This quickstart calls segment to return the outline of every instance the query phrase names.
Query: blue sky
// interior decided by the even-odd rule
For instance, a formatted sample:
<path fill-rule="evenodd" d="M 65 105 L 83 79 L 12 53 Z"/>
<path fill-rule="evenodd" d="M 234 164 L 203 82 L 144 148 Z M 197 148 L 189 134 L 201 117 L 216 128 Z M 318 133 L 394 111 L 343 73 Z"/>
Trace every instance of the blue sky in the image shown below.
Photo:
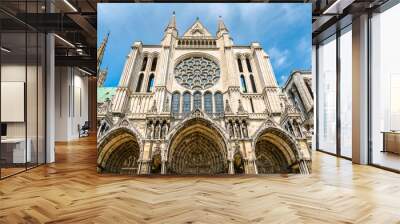
<path fill-rule="evenodd" d="M 194 23 L 196 16 L 214 36 L 216 32 L 218 16 L 222 16 L 235 45 L 248 45 L 252 42 L 259 42 L 270 57 L 278 84 L 283 85 L 291 71 L 297 69 L 306 69 L 311 70 L 311 4 L 281 4 L 253 3 L 245 4 L 233 3 L 229 4 L 223 3 L 196 4 L 192 3 L 183 4 L 115 3 L 99 3 L 98 8 L 98 46 L 106 34 L 110 31 L 110 36 L 101 68 L 108 67 L 109 73 L 104 86 L 117 86 L 122 72 L 126 57 L 134 41 L 141 41 L 145 44 L 160 44 L 164 30 L 174 11 L 176 12 L 177 25 L 180 36 Z"/>

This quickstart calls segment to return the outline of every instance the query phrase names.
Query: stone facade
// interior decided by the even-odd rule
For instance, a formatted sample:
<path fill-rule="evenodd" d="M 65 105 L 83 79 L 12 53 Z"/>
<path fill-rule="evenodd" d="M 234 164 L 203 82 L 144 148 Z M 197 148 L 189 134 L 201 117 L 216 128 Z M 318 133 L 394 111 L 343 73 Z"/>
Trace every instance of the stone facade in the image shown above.
<path fill-rule="evenodd" d="M 183 35 L 179 35 L 176 26 L 175 14 L 173 15 L 165 30 L 160 45 L 146 45 L 141 42 L 134 42 L 129 53 L 114 98 L 97 113 L 101 119 L 98 135 L 98 171 L 131 174 L 227 174 L 244 173 L 248 174 L 269 173 L 288 173 L 292 172 L 306 174 L 310 172 L 311 157 L 303 127 L 297 120 L 301 116 L 298 110 L 291 110 L 291 105 L 277 83 L 268 55 L 257 42 L 252 43 L 248 46 L 238 46 L 234 44 L 229 31 L 220 17 L 218 24 L 218 31 L 214 37 L 197 18 L 193 24 Z M 288 122 L 300 133 L 295 134 L 285 129 Z"/>
<path fill-rule="evenodd" d="M 286 82 L 282 89 L 289 101 L 289 104 L 293 106 L 301 116 L 295 121 L 301 123 L 301 125 L 305 130 L 301 131 L 307 139 L 308 145 L 311 150 L 312 142 L 312 136 L 314 132 L 314 105 L 312 85 L 312 76 L 311 71 L 293 71 Z M 295 129 L 290 122 L 283 122 L 282 125 L 294 135 L 298 135 Z"/>

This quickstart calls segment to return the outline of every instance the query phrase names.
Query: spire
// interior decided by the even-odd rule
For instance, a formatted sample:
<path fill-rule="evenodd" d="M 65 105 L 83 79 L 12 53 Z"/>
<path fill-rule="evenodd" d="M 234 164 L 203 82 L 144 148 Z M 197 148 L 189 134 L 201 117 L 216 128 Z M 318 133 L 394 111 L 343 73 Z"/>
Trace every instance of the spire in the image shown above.
<path fill-rule="evenodd" d="M 99 87 L 103 87 L 103 86 L 108 74 L 108 68 L 107 66 L 105 70 L 99 70 L 97 82 L 97 86 Z"/>
<path fill-rule="evenodd" d="M 176 20 L 175 11 L 173 11 L 173 14 L 171 19 L 167 27 L 167 30 L 169 28 L 176 29 Z"/>
<path fill-rule="evenodd" d="M 102 62 L 102 61 L 105 51 L 106 46 L 109 38 L 110 32 L 108 32 L 106 36 L 103 40 L 98 49 L 97 50 L 97 70 L 99 73 L 100 66 Z"/>
<path fill-rule="evenodd" d="M 173 39 L 175 39 L 178 35 L 178 31 L 176 25 L 176 20 L 175 11 L 173 11 L 172 16 L 166 28 L 165 28 L 163 37 L 161 43 L 164 47 L 169 47 L 173 45 Z"/>
<path fill-rule="evenodd" d="M 225 30 L 227 33 L 228 31 L 228 30 L 223 21 L 221 16 L 219 16 L 218 23 L 218 32 Z"/>

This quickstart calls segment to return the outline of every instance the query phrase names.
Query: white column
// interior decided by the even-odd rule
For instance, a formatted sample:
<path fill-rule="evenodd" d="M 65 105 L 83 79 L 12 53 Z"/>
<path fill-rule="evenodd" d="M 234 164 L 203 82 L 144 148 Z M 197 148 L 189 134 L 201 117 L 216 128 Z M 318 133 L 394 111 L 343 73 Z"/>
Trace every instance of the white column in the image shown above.
<path fill-rule="evenodd" d="M 352 103 L 352 162 L 359 164 L 368 164 L 368 16 L 365 14 L 353 20 L 352 31 L 352 96 L 353 94 Z"/>
<path fill-rule="evenodd" d="M 161 168 L 161 174 L 164 175 L 166 174 L 166 161 L 162 161 Z"/>
<path fill-rule="evenodd" d="M 228 163 L 229 163 L 228 174 L 235 174 L 233 162 L 233 160 L 229 160 Z"/>
<path fill-rule="evenodd" d="M 46 58 L 47 63 L 46 72 L 46 81 L 47 85 L 46 94 L 47 99 L 46 112 L 46 163 L 50 163 L 55 162 L 55 146 L 54 142 L 55 134 L 55 51 L 55 47 L 54 34 L 51 33 L 46 35 L 46 43 L 47 47 Z"/>

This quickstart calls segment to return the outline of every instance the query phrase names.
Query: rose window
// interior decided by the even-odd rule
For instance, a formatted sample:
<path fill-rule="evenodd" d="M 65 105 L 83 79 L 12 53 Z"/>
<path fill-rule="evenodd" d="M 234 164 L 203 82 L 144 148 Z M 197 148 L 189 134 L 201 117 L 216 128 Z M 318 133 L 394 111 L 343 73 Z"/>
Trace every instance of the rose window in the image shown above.
<path fill-rule="evenodd" d="M 190 89 L 197 90 L 201 90 L 206 89 L 211 87 L 219 80 L 220 76 L 220 70 L 217 64 L 213 61 L 209 59 L 202 57 L 191 57 L 181 61 L 175 68 L 175 79 L 183 86 Z"/>

